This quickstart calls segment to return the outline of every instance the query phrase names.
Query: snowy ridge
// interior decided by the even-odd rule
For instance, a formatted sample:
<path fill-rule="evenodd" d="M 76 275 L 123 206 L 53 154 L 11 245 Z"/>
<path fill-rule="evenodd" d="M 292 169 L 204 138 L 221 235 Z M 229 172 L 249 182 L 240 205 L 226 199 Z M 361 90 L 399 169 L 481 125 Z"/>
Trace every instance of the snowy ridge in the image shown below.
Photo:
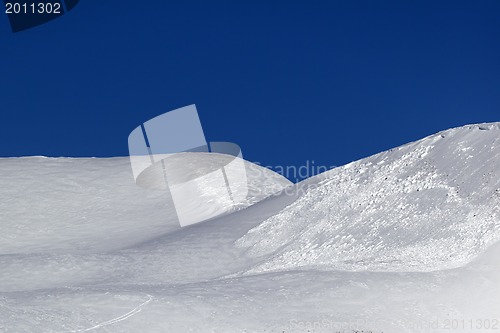
<path fill-rule="evenodd" d="M 500 238 L 500 123 L 492 123 L 468 126 L 447 130 L 420 140 L 332 170 L 321 176 L 322 180 L 314 186 L 308 181 L 310 189 L 292 204 L 251 230 L 236 242 L 237 246 L 248 249 L 248 253 L 264 260 L 249 271 L 253 273 L 298 268 L 298 267 L 349 270 L 388 270 L 421 271 L 444 269 L 464 265 Z"/>
<path fill-rule="evenodd" d="M 208 332 L 328 333 L 342 331 L 398 333 L 403 332 L 449 332 L 442 320 L 488 320 L 491 329 L 500 312 L 500 242 L 500 123 L 465 126 L 441 132 L 418 141 L 337 168 L 292 186 L 283 177 L 254 165 L 249 165 L 249 194 L 245 203 L 234 212 L 200 224 L 180 228 L 167 193 L 142 189 L 135 185 L 127 158 L 93 159 L 14 158 L 1 159 L 0 214 L 0 332 L 30 333 L 95 332 L 121 333 Z M 202 165 L 206 156 L 193 154 L 185 162 Z"/>
<path fill-rule="evenodd" d="M 131 172 L 129 159 L 124 157 L 110 158 L 67 158 L 23 157 L 21 158 L 0 158 L 0 171 L 2 175 L 0 187 L 0 212 L 0 255 L 26 253 L 96 253 L 126 247 L 180 229 L 168 191 L 158 191 L 143 189 L 135 184 Z M 237 209 L 242 209 L 255 203 L 290 185 L 290 181 L 268 169 L 246 162 L 248 177 L 248 196 Z M 200 153 L 196 158 L 189 156 L 185 162 L 211 168 L 214 161 L 220 158 L 224 159 L 223 155 L 210 154 L 210 156 Z M 184 167 L 178 164 L 179 169 Z"/>

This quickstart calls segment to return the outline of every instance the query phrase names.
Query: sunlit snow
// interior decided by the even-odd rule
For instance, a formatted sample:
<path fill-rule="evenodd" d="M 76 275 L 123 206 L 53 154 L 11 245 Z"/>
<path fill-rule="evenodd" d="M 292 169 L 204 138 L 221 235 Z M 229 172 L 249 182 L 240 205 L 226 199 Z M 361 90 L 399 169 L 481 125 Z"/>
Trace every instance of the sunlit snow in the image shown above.
<path fill-rule="evenodd" d="M 451 129 L 321 174 L 294 185 L 271 171 L 248 163 L 248 198 L 228 214 L 209 221 L 182 228 L 178 225 L 175 209 L 167 192 L 144 189 L 135 184 L 128 158 L 55 158 L 33 157 L 0 159 L 0 332 L 18 333 L 87 332 L 350 332 L 483 332 L 500 330 L 500 122 Z M 211 165 L 210 155 L 190 152 L 185 158 L 187 164 Z"/>

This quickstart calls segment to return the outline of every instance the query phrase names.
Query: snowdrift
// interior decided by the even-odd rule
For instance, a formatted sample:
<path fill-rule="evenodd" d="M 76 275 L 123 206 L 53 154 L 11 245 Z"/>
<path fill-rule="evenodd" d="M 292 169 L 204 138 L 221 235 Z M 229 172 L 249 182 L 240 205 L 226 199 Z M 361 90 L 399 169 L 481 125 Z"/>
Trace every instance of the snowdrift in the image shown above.
<path fill-rule="evenodd" d="M 0 159 L 0 332 L 295 332 L 464 332 L 491 331 L 500 328 L 500 266 L 497 259 L 500 254 L 500 122 L 451 129 L 330 171 L 294 185 L 275 173 L 249 164 L 249 193 L 245 202 L 231 213 L 203 223 L 180 229 L 167 193 L 142 189 L 135 185 L 127 158 L 92 159 L 44 158 L 40 157 Z M 189 163 L 204 165 L 204 155 L 189 155 Z"/>

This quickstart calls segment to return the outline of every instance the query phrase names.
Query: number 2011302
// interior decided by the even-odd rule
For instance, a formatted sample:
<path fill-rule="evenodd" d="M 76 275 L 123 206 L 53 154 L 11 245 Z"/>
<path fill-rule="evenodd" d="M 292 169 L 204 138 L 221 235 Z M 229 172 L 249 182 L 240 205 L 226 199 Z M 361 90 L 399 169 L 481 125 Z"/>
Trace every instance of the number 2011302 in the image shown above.
<path fill-rule="evenodd" d="M 6 8 L 5 13 L 8 14 L 61 14 L 61 4 L 57 2 L 53 3 L 12 3 L 8 2 L 5 4 Z"/>

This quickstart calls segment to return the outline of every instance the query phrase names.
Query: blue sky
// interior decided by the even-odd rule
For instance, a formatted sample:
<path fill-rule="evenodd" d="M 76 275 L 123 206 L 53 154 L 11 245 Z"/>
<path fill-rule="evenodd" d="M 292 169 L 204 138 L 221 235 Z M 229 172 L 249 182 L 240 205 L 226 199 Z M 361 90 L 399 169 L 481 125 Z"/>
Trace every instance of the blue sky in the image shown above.
<path fill-rule="evenodd" d="M 82 0 L 78 6 L 62 17 L 35 28 L 15 34 L 11 33 L 6 15 L 0 15 L 0 114 L 2 126 L 0 156 L 127 156 L 127 135 L 142 122 L 170 110 L 196 103 L 208 141 L 230 141 L 240 144 L 245 158 L 267 165 L 301 165 L 313 159 L 317 165 L 340 165 L 423 137 L 443 129 L 478 122 L 500 121 L 500 1 L 233 1 L 193 2 L 105 0 Z"/>

